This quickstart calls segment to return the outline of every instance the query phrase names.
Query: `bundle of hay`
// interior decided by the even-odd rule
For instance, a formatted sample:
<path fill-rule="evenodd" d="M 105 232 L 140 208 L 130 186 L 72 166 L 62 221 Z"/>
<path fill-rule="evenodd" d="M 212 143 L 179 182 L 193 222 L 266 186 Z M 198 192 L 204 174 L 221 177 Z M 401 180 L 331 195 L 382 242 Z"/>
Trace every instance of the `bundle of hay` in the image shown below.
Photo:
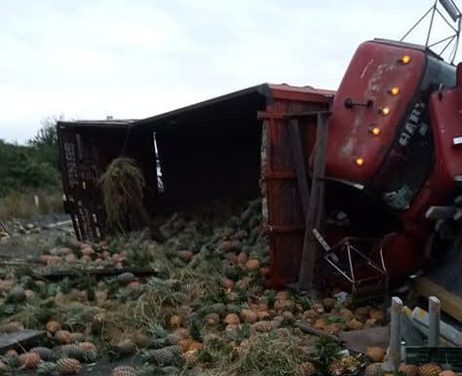
<path fill-rule="evenodd" d="M 141 170 L 133 159 L 125 157 L 120 157 L 113 160 L 109 165 L 100 179 L 101 190 L 103 194 L 107 225 L 108 230 L 113 231 L 136 230 L 132 227 L 142 227 L 146 221 L 146 212 L 143 206 L 145 180 Z"/>

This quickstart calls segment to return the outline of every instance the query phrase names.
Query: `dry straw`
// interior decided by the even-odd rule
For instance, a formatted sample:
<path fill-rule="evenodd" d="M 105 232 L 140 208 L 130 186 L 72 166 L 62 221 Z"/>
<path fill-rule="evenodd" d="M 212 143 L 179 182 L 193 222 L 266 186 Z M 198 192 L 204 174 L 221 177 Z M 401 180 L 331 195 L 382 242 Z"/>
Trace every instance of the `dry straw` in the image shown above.
<path fill-rule="evenodd" d="M 114 231 L 127 229 L 129 215 L 144 215 L 143 201 L 144 195 L 145 180 L 141 170 L 133 159 L 125 157 L 120 157 L 113 160 L 109 165 L 100 179 L 100 184 L 103 195 L 108 229 Z"/>

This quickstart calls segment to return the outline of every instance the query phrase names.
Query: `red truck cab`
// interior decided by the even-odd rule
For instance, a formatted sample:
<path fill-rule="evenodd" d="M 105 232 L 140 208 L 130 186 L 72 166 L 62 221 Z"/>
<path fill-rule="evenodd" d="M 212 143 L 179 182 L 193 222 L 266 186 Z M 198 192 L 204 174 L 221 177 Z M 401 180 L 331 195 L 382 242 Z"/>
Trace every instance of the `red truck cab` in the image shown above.
<path fill-rule="evenodd" d="M 352 59 L 334 99 L 329 128 L 329 139 L 326 155 L 326 173 L 331 179 L 342 181 L 371 199 L 374 205 L 367 220 L 362 216 L 355 216 L 368 222 L 367 227 L 377 225 L 377 233 L 385 237 L 383 253 L 386 265 L 392 278 L 402 277 L 421 265 L 424 258 L 425 243 L 432 225 L 425 217 L 425 213 L 431 205 L 445 205 L 450 198 L 453 176 L 441 175 L 441 166 L 449 163 L 450 156 L 444 151 L 451 149 L 451 145 L 444 135 L 448 128 L 457 126 L 457 122 L 445 123 L 446 130 L 442 130 L 438 115 L 431 111 L 431 99 L 436 95 L 444 96 L 444 91 L 456 87 L 455 67 L 445 62 L 430 50 L 421 46 L 384 40 L 375 40 L 361 44 Z M 353 214 L 359 209 L 357 200 L 344 210 Z M 383 226 L 383 216 L 395 220 L 394 226 Z M 460 162 L 452 173 L 462 172 L 462 160 L 459 156 Z M 441 142 L 442 132 L 445 139 L 443 146 Z"/>

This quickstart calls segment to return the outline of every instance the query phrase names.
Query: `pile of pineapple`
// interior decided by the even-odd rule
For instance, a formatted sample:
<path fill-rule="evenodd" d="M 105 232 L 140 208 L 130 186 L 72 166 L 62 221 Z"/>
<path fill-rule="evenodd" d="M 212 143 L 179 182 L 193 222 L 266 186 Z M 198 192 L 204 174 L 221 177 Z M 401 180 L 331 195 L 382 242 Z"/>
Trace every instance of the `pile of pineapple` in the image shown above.
<path fill-rule="evenodd" d="M 4 333 L 19 331 L 25 328 L 45 330 L 47 334 L 43 342 L 31 347 L 1 354 L 0 373 L 19 375 L 22 371 L 33 370 L 39 375 L 67 375 L 88 373 L 101 362 L 113 362 L 112 376 L 153 375 L 303 375 L 329 374 L 334 376 L 360 374 L 377 375 L 384 355 L 384 349 L 371 349 L 367 356 L 348 354 L 329 339 L 310 336 L 301 332 L 295 324 L 301 321 L 329 334 L 381 325 L 384 321 L 384 311 L 378 306 L 355 306 L 350 302 L 340 303 L 333 297 L 337 291 L 328 291 L 325 298 L 316 301 L 289 291 L 276 291 L 265 288 L 265 279 L 269 272 L 269 258 L 261 217 L 261 202 L 253 201 L 245 204 L 220 203 L 198 211 L 178 213 L 162 220 L 155 235 L 157 242 L 142 233 L 114 237 L 100 244 L 86 244 L 67 239 L 52 249 L 45 249 L 34 267 L 10 266 L 0 269 L 0 331 Z M 96 278 L 87 270 L 106 268 L 152 268 L 155 276 L 142 278 L 130 272 L 122 272 L 114 277 Z M 81 270 L 81 275 L 51 282 L 41 277 L 51 270 Z M 420 371 L 419 376 L 434 376 Z M 415 375 L 403 369 L 410 376 Z"/>

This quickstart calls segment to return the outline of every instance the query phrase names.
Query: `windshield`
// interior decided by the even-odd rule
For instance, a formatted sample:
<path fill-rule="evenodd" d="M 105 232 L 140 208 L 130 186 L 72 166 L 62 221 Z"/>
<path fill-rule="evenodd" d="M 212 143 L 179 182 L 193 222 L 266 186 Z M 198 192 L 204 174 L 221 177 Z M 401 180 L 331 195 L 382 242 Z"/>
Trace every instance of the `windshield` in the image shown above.
<path fill-rule="evenodd" d="M 442 87 L 455 87 L 455 74 L 454 67 L 427 54 L 425 71 L 418 90 L 406 113 L 403 117 L 395 139 L 391 148 L 376 176 L 372 178 L 369 188 L 373 193 L 379 196 L 391 208 L 401 210 L 407 209 L 427 177 L 433 164 L 433 140 L 428 111 L 428 100 L 431 93 Z"/>

